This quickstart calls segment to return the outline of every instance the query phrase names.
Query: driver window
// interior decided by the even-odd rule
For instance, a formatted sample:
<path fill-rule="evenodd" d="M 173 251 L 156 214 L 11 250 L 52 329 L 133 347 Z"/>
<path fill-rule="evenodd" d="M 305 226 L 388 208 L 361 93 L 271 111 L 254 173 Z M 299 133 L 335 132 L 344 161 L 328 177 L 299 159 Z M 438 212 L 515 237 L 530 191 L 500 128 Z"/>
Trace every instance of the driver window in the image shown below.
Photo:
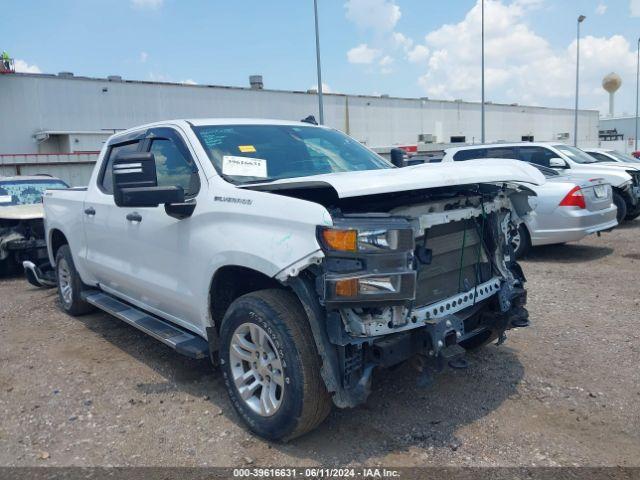
<path fill-rule="evenodd" d="M 150 153 L 154 153 L 157 173 L 157 182 L 158 186 L 181 186 L 184 190 L 186 194 L 193 194 L 197 188 L 192 188 L 192 169 L 191 163 L 187 160 L 171 139 L 155 139 L 151 141 Z M 197 177 L 197 174 L 193 176 Z"/>
<path fill-rule="evenodd" d="M 539 147 L 520 147 L 519 152 L 519 159 L 527 162 L 539 165 L 546 167 L 550 167 L 550 159 L 554 158 L 559 156 L 547 148 Z"/>

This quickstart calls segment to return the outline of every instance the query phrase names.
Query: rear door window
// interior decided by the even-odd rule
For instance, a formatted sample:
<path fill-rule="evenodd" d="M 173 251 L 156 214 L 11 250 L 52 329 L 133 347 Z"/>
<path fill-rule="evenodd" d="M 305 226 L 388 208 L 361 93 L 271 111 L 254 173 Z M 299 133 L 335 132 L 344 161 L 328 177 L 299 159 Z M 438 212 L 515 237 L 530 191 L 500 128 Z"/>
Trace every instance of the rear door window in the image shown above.
<path fill-rule="evenodd" d="M 455 161 L 464 161 L 478 159 L 486 158 L 487 149 L 483 148 L 479 148 L 477 149 L 473 149 L 461 150 L 454 154 L 453 159 Z"/>
<path fill-rule="evenodd" d="M 498 148 L 488 148 L 486 152 L 486 158 L 492 158 L 513 159 L 519 159 L 516 153 L 516 149 L 513 147 L 500 147 Z"/>
<path fill-rule="evenodd" d="M 136 140 L 136 141 L 126 143 L 116 144 L 110 147 L 105 167 L 103 169 L 101 179 L 99 180 L 99 184 L 103 192 L 109 194 L 113 194 L 112 171 L 113 160 L 120 154 L 133 153 L 138 151 L 140 141 Z"/>

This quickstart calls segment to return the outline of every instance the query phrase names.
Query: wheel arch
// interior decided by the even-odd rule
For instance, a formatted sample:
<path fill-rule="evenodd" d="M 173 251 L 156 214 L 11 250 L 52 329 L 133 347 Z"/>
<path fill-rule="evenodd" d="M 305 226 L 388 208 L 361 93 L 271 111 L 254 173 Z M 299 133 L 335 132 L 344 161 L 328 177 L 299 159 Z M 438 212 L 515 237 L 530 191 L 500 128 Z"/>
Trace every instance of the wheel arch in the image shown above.
<path fill-rule="evenodd" d="M 68 246 L 69 242 L 65 234 L 59 229 L 53 228 L 49 233 L 49 237 L 47 242 L 49 253 L 50 261 L 52 266 L 55 266 L 55 262 L 57 253 L 61 246 L 67 244 Z"/>

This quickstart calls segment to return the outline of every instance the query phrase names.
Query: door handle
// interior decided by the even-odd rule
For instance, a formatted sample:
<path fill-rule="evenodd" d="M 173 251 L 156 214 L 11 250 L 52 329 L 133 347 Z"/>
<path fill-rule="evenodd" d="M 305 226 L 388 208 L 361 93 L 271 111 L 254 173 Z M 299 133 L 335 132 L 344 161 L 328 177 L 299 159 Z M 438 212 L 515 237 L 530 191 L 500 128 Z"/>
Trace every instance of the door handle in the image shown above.
<path fill-rule="evenodd" d="M 142 221 L 142 217 L 139 213 L 135 212 L 134 212 L 126 215 L 126 219 L 129 221 L 134 222 L 140 222 Z"/>
<path fill-rule="evenodd" d="M 84 210 L 85 215 L 94 216 L 96 212 L 94 208 L 93 207 L 89 207 Z"/>

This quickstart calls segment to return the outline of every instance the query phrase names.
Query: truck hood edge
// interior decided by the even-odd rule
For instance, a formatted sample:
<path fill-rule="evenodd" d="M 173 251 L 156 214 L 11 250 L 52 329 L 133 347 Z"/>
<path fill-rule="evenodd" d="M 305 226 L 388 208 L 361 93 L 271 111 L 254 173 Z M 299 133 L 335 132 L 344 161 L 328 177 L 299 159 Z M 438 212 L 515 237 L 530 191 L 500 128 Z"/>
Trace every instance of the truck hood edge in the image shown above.
<path fill-rule="evenodd" d="M 485 183 L 493 183 L 516 182 L 537 185 L 545 184 L 545 178 L 538 170 L 524 162 L 514 162 L 510 160 L 471 160 L 457 163 L 449 162 L 417 165 L 403 168 L 334 173 L 277 180 L 270 182 L 248 184 L 238 186 L 242 188 L 264 191 L 274 191 L 288 189 L 315 188 L 329 185 L 335 190 L 339 198 L 346 198 L 414 190 Z"/>

